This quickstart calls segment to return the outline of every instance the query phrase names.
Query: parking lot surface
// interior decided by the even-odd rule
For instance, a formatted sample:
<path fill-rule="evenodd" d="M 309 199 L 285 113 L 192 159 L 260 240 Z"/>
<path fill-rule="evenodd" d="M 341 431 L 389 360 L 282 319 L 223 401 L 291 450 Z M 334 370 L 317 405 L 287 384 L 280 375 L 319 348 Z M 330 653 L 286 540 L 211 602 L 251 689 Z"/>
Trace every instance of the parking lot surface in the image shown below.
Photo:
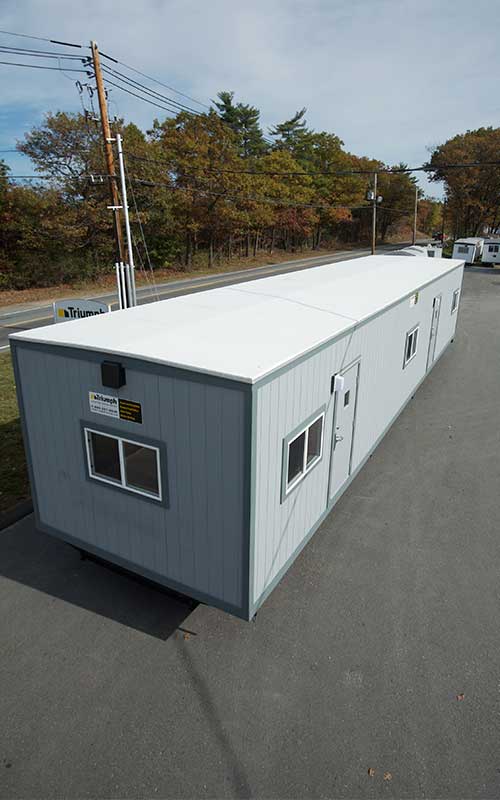
<path fill-rule="evenodd" d="M 497 798 L 500 794 L 500 420 L 500 274 L 466 273 L 457 336 L 371 458 L 251 624 L 205 606 L 194 606 L 93 561 L 81 561 L 75 549 L 35 531 L 32 515 L 0 534 L 0 798 Z"/>

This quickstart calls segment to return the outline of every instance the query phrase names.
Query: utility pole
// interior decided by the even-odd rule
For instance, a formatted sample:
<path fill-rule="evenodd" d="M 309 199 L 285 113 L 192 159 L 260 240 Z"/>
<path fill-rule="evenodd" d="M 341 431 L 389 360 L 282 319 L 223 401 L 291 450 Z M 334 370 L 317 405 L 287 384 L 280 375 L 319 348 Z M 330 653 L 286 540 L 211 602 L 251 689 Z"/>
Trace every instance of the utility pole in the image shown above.
<path fill-rule="evenodd" d="M 372 217 L 372 235 L 371 252 L 373 256 L 376 251 L 376 235 L 377 213 L 377 204 L 378 200 L 377 195 L 377 190 L 378 176 L 377 172 L 374 172 L 373 185 L 373 194 Z"/>
<path fill-rule="evenodd" d="M 412 244 L 416 244 L 417 225 L 418 203 L 418 186 L 415 186 L 415 194 L 414 217 L 413 231 L 412 240 Z"/>
<path fill-rule="evenodd" d="M 442 220 L 441 235 L 441 239 L 442 247 L 444 247 L 445 231 L 445 221 L 447 206 L 447 202 L 445 197 L 442 208 Z"/>
<path fill-rule="evenodd" d="M 120 216 L 120 206 L 114 161 L 111 132 L 109 122 L 106 97 L 100 62 L 98 47 L 96 41 L 91 41 L 91 50 L 97 89 L 105 154 L 109 185 L 110 189 L 111 205 L 114 215 L 114 226 L 117 249 L 117 258 L 116 263 L 125 263 L 127 259 L 123 239 Z"/>

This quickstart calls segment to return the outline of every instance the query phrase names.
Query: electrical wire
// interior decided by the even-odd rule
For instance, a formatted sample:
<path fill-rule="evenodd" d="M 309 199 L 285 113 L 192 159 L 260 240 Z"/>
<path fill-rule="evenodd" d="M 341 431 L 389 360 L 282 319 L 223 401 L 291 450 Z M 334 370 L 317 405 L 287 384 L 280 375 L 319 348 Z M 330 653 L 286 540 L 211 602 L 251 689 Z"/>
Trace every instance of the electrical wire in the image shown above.
<path fill-rule="evenodd" d="M 128 78 L 117 71 L 103 65 L 102 69 L 105 74 L 110 74 L 114 77 L 130 86 L 139 90 L 155 98 L 172 105 L 177 109 L 181 110 L 185 110 L 197 115 L 201 114 L 200 112 L 185 105 L 177 102 L 177 101 L 151 89 L 136 81 Z"/>
<path fill-rule="evenodd" d="M 135 73 L 140 75 L 145 78 L 187 99 L 208 110 L 209 110 L 213 107 L 196 99 L 180 91 L 137 69 L 101 51 L 100 55 L 105 58 L 130 70 Z M 272 146 L 275 143 L 262 134 L 263 139 L 267 144 Z M 192 113 L 198 113 L 191 109 L 183 106 Z"/>
<path fill-rule="evenodd" d="M 57 44 L 65 46 L 73 47 L 82 48 L 83 46 L 79 44 L 70 43 L 38 36 L 30 35 L 14 32 L 4 30 L 0 30 L 0 34 L 3 34 L 17 37 L 26 38 Z"/>
<path fill-rule="evenodd" d="M 350 210 L 367 208 L 371 209 L 372 205 L 365 205 L 351 206 L 343 204 L 305 203 L 297 203 L 275 198 L 252 196 L 232 195 L 225 192 L 218 192 L 196 187 L 187 187 L 170 184 L 133 177 L 129 179 L 141 185 L 155 187 L 162 187 L 170 190 L 191 191 L 195 190 L 203 195 L 216 197 L 241 203 L 248 202 L 253 202 L 297 208 L 305 208 L 330 210 L 333 209 L 346 209 Z"/>
<path fill-rule="evenodd" d="M 171 91 L 209 110 L 210 106 L 184 93 L 141 71 L 113 57 L 102 52 L 99 52 L 101 56 L 132 71 L 133 72 Z"/>
<path fill-rule="evenodd" d="M 154 291 L 156 295 L 156 300 L 160 299 L 154 276 L 154 272 L 145 236 L 143 227 L 138 208 L 134 188 L 129 176 L 128 170 L 124 160 L 124 166 L 125 174 L 130 190 L 134 206 L 136 217 L 139 227 L 143 245 L 151 276 Z M 143 261 L 138 248 L 135 244 L 137 253 Z M 147 279 L 146 272 L 145 274 Z"/>
<path fill-rule="evenodd" d="M 161 109 L 170 113 L 174 116 L 176 116 L 178 112 L 172 109 L 154 102 L 120 85 L 115 83 L 107 78 L 106 79 L 106 83 L 115 87 L 146 102 Z"/>
<path fill-rule="evenodd" d="M 37 64 L 27 64 L 16 62 L 4 61 L 0 61 L 0 64 L 4 65 L 8 65 L 22 67 L 27 67 L 37 69 L 51 70 L 63 72 L 65 71 L 70 72 L 84 73 L 90 76 L 91 74 L 87 70 L 83 69 L 79 69 L 69 68 L 64 70 L 59 67 L 53 67 Z"/>
<path fill-rule="evenodd" d="M 181 110 L 185 110 L 194 114 L 198 115 L 201 113 L 196 110 L 191 108 L 153 90 L 149 89 L 142 84 L 121 74 L 121 73 L 103 65 L 102 69 L 105 75 L 110 74 L 114 77 L 132 87 L 137 88 L 147 94 L 155 98 L 171 104 L 176 108 Z"/>
<path fill-rule="evenodd" d="M 25 180 L 52 180 L 56 181 L 61 180 L 90 180 L 98 178 L 107 179 L 116 178 L 116 176 L 110 176 L 107 174 L 97 174 L 94 173 L 90 174 L 83 174 L 67 176 L 42 175 L 8 175 L 8 179 Z"/>
<path fill-rule="evenodd" d="M 0 45 L 0 52 L 7 54 L 18 55 L 24 55 L 28 57 L 37 57 L 51 59 L 58 58 L 62 58 L 66 60 L 82 60 L 82 56 L 80 55 L 60 53 L 60 52 L 43 51 L 21 48 L 16 48 Z"/>
<path fill-rule="evenodd" d="M 330 176 L 372 175 L 376 172 L 378 174 L 402 174 L 414 172 L 434 172 L 447 169 L 478 168 L 493 166 L 500 166 L 500 160 L 495 161 L 481 162 L 474 162 L 458 164 L 446 164 L 437 166 L 423 165 L 416 167 L 397 168 L 385 167 L 376 169 L 364 170 L 312 171 L 298 171 L 286 172 L 262 170 L 262 171 L 249 170 L 223 169 L 207 169 L 199 170 L 205 173 L 224 174 L 243 174 L 257 177 L 264 176 L 289 177 Z M 169 162 L 161 159 L 152 159 L 144 156 L 140 156 L 133 154 L 129 154 L 128 157 L 134 160 L 144 161 L 150 163 L 165 164 Z"/>

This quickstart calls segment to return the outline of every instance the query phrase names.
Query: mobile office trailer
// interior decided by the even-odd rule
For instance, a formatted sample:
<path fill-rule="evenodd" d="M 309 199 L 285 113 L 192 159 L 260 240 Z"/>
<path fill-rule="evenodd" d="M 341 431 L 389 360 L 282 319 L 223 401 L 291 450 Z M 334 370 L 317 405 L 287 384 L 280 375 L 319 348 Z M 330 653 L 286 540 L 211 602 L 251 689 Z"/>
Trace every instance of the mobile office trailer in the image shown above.
<path fill-rule="evenodd" d="M 440 245 L 432 244 L 426 245 L 414 245 L 388 252 L 389 255 L 413 256 L 428 257 L 435 257 L 439 258 L 442 257 L 442 248 Z"/>
<path fill-rule="evenodd" d="M 220 288 L 92 318 L 27 331 L 10 337 L 38 529 L 244 619 L 252 617 L 331 509 L 454 336 L 463 272 L 463 261 L 383 256 L 357 259 Z"/>
<path fill-rule="evenodd" d="M 484 246 L 481 261 L 483 263 L 500 264 L 500 239 L 485 239 Z"/>
<path fill-rule="evenodd" d="M 481 258 L 483 251 L 484 239 L 480 237 L 468 237 L 470 238 L 457 239 L 454 243 L 452 255 L 452 259 L 462 259 L 468 264 L 472 264 L 477 260 Z"/>

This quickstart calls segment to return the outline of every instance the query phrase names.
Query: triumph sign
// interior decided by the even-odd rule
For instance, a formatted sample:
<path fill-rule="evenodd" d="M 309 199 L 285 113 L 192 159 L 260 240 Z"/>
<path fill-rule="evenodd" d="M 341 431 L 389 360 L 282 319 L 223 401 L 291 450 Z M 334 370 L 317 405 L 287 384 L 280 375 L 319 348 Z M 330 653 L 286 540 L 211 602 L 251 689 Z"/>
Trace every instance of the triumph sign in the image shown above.
<path fill-rule="evenodd" d="M 110 311 L 110 306 L 103 302 L 96 300 L 74 299 L 62 300 L 55 301 L 53 305 L 54 313 L 54 321 L 59 322 L 99 315 Z"/>

